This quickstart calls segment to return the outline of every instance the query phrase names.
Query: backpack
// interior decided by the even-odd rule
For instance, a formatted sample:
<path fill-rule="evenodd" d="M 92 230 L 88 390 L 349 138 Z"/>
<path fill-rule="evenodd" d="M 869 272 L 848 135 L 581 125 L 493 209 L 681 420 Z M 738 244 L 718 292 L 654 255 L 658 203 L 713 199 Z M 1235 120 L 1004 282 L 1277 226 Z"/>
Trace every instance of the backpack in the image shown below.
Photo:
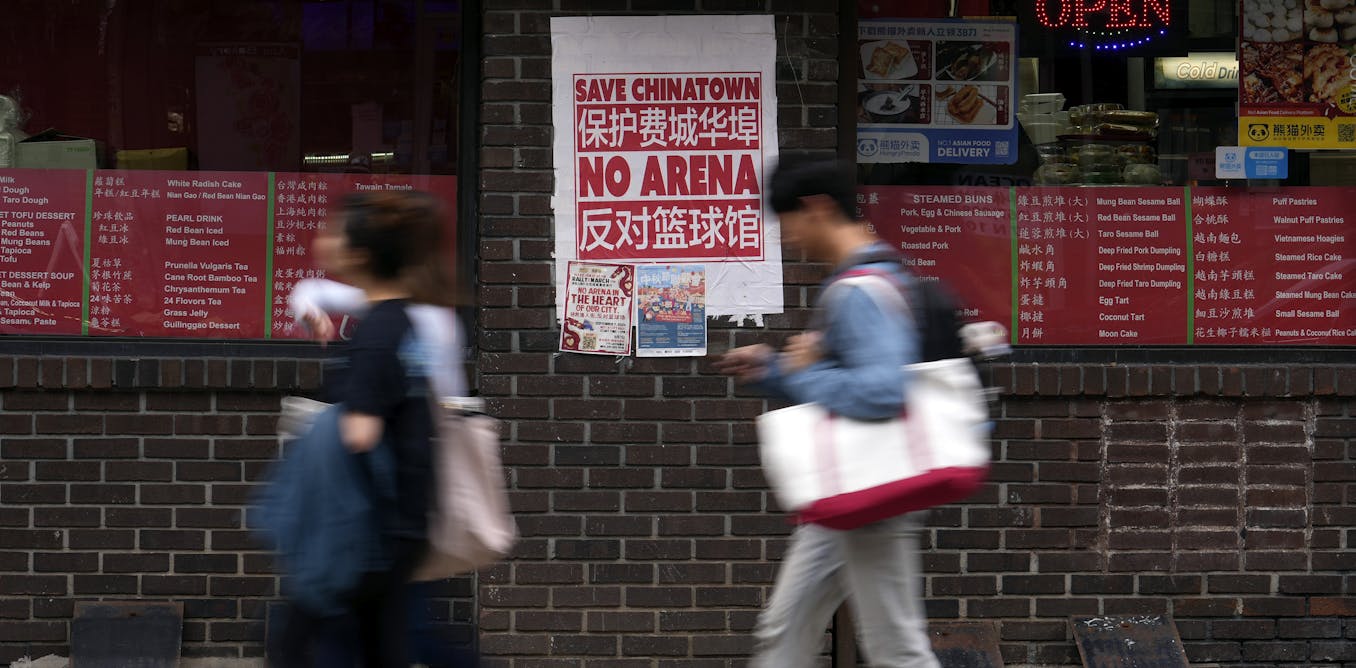
<path fill-rule="evenodd" d="M 882 250 L 865 254 L 855 259 L 854 266 L 889 262 L 898 264 L 900 272 L 913 278 L 907 299 L 918 330 L 920 361 L 925 362 L 966 357 L 961 332 L 961 323 L 957 316 L 958 302 L 949 289 L 939 280 L 926 280 L 916 277 L 904 265 L 902 256 L 893 250 Z"/>

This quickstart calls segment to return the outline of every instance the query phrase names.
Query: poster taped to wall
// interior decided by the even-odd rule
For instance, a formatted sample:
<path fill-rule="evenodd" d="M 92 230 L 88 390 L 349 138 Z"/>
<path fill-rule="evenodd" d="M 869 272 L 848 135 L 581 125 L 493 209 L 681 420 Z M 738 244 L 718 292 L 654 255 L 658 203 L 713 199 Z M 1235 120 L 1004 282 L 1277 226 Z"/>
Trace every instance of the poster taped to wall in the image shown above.
<path fill-rule="evenodd" d="M 775 217 L 763 207 L 764 179 L 777 157 L 775 73 L 776 43 L 772 16 L 560 17 L 552 18 L 555 185 L 556 284 L 563 286 L 571 260 L 625 263 L 702 262 L 710 285 L 706 307 L 711 316 L 754 317 L 782 312 L 780 237 Z M 563 313 L 563 290 L 557 290 L 558 312 Z"/>
<path fill-rule="evenodd" d="M 637 267 L 636 310 L 637 344 L 637 357 L 706 356 L 707 329 L 705 315 L 706 283 L 704 265 L 641 265 Z"/>
<path fill-rule="evenodd" d="M 1017 130 L 1013 104 L 1016 93 L 1016 27 L 1014 23 L 964 20 L 921 21 L 892 19 L 859 21 L 857 77 L 857 161 L 863 163 L 906 163 L 1013 164 L 1017 158 Z"/>
<path fill-rule="evenodd" d="M 570 262 L 566 290 L 566 299 L 560 345 L 561 351 L 608 355 L 631 355 L 632 300 L 634 289 L 634 267 L 630 265 Z"/>

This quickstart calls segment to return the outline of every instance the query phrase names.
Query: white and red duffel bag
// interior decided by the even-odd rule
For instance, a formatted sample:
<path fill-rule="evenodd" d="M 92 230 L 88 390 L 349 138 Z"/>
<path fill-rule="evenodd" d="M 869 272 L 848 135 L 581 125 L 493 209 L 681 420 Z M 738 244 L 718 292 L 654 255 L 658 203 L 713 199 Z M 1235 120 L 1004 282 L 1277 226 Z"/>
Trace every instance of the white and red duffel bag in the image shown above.
<path fill-rule="evenodd" d="M 781 507 L 797 513 L 801 520 L 837 529 L 851 529 L 894 516 L 960 500 L 974 493 L 985 479 L 990 458 L 988 410 L 978 376 L 968 359 L 949 359 L 910 365 L 905 414 L 891 420 L 865 421 L 833 415 L 817 404 L 802 404 L 765 413 L 757 419 L 763 468 Z"/>
<path fill-rule="evenodd" d="M 803 404 L 764 413 L 757 420 L 763 469 L 782 509 L 797 513 L 800 520 L 838 529 L 851 529 L 902 514 L 961 500 L 975 492 L 985 479 L 990 458 L 988 405 L 977 370 L 969 359 L 952 358 L 907 365 L 904 412 L 896 418 L 876 421 L 859 420 L 832 414 L 818 404 Z M 850 280 L 875 289 L 883 282 L 867 278 Z M 888 287 L 871 291 L 875 294 L 898 294 Z"/>

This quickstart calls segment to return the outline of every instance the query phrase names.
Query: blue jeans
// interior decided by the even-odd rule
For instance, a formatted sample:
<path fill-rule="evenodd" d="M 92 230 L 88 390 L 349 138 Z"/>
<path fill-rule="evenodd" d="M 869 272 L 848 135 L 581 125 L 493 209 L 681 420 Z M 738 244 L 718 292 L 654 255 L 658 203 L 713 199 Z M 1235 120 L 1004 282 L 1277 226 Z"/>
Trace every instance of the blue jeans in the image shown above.
<path fill-rule="evenodd" d="M 432 668 L 477 668 L 479 661 L 477 655 L 471 649 L 455 645 L 440 637 L 428 613 L 428 602 L 433 582 L 412 582 L 406 585 L 410 637 L 409 644 L 411 657 L 416 662 Z"/>
<path fill-rule="evenodd" d="M 385 548 L 390 563 L 386 570 L 365 572 L 348 600 L 349 614 L 331 617 L 312 616 L 295 604 L 291 605 L 282 635 L 273 652 L 272 665 L 281 668 L 306 668 L 310 666 L 341 667 L 357 664 L 367 668 L 408 668 L 410 661 L 409 607 L 405 586 L 426 549 L 422 541 L 392 539 Z"/>
<path fill-rule="evenodd" d="M 923 604 L 919 537 L 924 513 L 915 513 L 878 522 L 851 531 L 839 531 L 812 524 L 797 526 L 779 572 L 770 600 L 760 617 L 755 633 L 758 648 L 750 668 L 807 668 L 814 665 L 822 647 L 824 632 L 842 601 L 850 600 L 864 656 L 871 668 L 937 668 L 941 666 L 931 650 Z"/>

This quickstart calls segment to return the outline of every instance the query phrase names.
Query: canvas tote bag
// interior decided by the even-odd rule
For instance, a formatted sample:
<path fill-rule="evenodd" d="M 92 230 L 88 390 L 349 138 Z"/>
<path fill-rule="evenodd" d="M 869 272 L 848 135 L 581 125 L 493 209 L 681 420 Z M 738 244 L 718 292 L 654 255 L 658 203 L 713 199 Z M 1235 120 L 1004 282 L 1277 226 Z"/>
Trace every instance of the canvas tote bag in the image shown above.
<path fill-rule="evenodd" d="M 979 375 L 969 359 L 955 358 L 910 364 L 906 367 L 907 383 L 903 412 L 893 419 L 875 421 L 857 420 L 833 414 L 816 404 L 803 404 L 765 413 L 756 419 L 763 466 L 780 506 L 798 514 L 800 520 L 838 529 L 851 529 L 894 516 L 963 499 L 973 493 L 985 479 L 990 455 L 988 409 Z M 883 309 L 906 309 L 908 304 L 890 280 L 875 272 L 857 272 L 835 282 L 831 287 L 855 285 L 865 288 Z"/>
<path fill-rule="evenodd" d="M 481 412 L 484 404 L 477 398 L 447 398 L 435 406 L 434 417 L 438 431 L 434 454 L 435 479 L 437 483 L 435 508 L 430 511 L 428 529 L 429 552 L 412 578 L 419 581 L 443 579 L 470 572 L 503 559 L 517 540 L 516 526 L 510 511 L 500 454 L 499 421 Z"/>

